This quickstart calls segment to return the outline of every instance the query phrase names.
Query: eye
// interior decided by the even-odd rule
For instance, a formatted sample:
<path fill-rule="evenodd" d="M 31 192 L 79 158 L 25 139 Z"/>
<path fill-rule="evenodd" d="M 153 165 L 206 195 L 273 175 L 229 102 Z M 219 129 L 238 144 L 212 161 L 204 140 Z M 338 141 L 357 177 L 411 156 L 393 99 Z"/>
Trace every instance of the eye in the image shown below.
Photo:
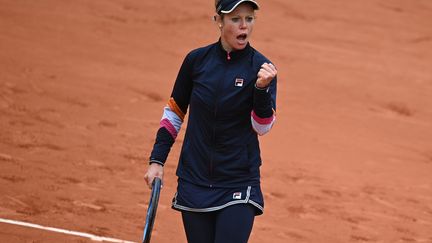
<path fill-rule="evenodd" d="M 231 21 L 235 23 L 237 23 L 241 20 L 240 19 L 239 17 L 235 17 L 231 18 Z"/>
<path fill-rule="evenodd" d="M 250 23 L 253 22 L 255 18 L 253 16 L 249 16 L 247 17 L 246 18 L 246 22 Z"/>

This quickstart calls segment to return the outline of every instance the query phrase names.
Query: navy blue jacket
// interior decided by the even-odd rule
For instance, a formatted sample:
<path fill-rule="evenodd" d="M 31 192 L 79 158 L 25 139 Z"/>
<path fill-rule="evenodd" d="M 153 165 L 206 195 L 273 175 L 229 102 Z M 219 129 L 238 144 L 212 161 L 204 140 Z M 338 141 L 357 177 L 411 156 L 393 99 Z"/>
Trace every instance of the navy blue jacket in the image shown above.
<path fill-rule="evenodd" d="M 252 125 L 254 121 L 252 113 L 259 119 L 268 119 L 274 117 L 276 108 L 276 77 L 267 89 L 258 89 L 255 85 L 257 74 L 264 62 L 271 62 L 248 44 L 243 50 L 227 53 L 219 42 L 194 50 L 187 55 L 181 67 L 172 92 L 170 101 L 166 108 L 161 124 L 152 153 L 150 157 L 150 162 L 164 164 L 168 154 L 177 134 L 184 116 L 189 108 L 189 115 L 186 131 L 176 174 L 179 178 L 198 185 L 213 187 L 232 187 L 255 184 L 259 184 L 260 174 L 259 169 L 261 164 L 260 149 L 257 133 Z"/>

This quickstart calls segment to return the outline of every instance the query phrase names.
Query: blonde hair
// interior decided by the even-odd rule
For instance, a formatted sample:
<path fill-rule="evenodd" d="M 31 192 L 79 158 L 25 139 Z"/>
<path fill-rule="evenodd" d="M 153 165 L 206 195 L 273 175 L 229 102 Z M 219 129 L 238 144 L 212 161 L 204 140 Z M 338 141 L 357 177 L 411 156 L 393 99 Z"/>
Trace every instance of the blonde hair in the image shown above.
<path fill-rule="evenodd" d="M 217 8 L 219 3 L 221 0 L 215 0 L 215 11 L 222 19 L 223 21 L 224 17 L 224 14 L 222 13 L 218 13 L 218 12 Z M 216 16 L 214 16 L 214 17 L 216 21 Z"/>
<path fill-rule="evenodd" d="M 221 0 L 215 0 L 215 8 L 217 8 L 217 6 L 220 1 Z"/>

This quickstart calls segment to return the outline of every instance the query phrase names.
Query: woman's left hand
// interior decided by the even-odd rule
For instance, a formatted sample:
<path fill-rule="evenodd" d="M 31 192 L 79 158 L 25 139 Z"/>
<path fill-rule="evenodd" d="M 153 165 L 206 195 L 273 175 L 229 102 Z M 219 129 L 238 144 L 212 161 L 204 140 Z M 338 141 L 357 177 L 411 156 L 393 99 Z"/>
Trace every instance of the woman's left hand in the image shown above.
<path fill-rule="evenodd" d="M 259 88 L 264 88 L 269 86 L 271 81 L 276 77 L 277 73 L 277 71 L 274 65 L 270 63 L 266 63 L 262 64 L 261 68 L 257 74 L 258 78 L 256 82 L 256 86 Z"/>

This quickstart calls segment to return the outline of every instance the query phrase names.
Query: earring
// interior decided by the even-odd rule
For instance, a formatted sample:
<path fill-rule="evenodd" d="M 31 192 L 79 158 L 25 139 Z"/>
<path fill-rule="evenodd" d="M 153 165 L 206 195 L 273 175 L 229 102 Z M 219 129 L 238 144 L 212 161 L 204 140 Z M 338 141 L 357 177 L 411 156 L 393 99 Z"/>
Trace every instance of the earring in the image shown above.
<path fill-rule="evenodd" d="M 222 24 L 219 24 L 219 28 L 222 28 Z"/>

